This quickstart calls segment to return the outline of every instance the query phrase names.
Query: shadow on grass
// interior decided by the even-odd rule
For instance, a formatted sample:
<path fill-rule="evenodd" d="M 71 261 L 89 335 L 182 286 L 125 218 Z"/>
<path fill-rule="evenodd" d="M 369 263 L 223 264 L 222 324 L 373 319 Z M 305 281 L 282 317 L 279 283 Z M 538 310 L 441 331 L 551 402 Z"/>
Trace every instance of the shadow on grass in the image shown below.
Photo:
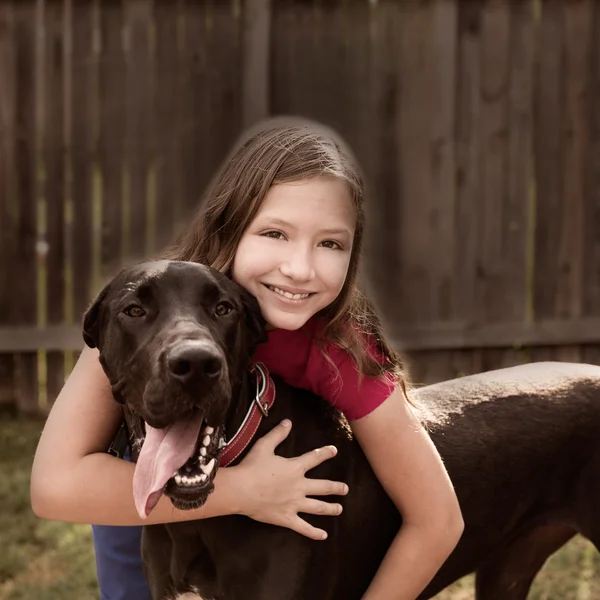
<path fill-rule="evenodd" d="M 39 422 L 5 418 L 0 421 L 0 505 L 3 509 L 0 514 L 0 600 L 97 600 L 98 594 L 90 527 L 40 520 L 32 514 L 29 498 L 29 481 L 31 465 L 42 424 Z M 529 596 L 530 600 L 595 600 L 600 598 L 600 556 L 588 541 L 576 537 L 549 560 L 536 580 Z M 467 577 L 438 595 L 435 600 L 470 600 L 474 597 L 472 577 Z"/>

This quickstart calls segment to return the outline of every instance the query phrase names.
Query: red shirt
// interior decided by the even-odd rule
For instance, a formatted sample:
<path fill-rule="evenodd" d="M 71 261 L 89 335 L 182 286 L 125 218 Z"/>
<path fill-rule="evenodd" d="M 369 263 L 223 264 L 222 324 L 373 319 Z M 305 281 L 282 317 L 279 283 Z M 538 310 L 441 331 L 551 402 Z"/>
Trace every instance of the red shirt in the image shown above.
<path fill-rule="evenodd" d="M 301 328 L 294 331 L 279 329 L 268 332 L 268 341 L 258 346 L 254 356 L 255 361 L 264 363 L 267 368 L 291 386 L 312 391 L 340 410 L 349 421 L 358 419 L 370 413 L 388 398 L 395 387 L 394 383 L 385 377 L 373 377 L 363 376 L 359 386 L 359 373 L 355 362 L 349 353 L 331 343 L 325 343 L 322 347 L 338 369 L 339 375 L 323 354 L 315 338 L 318 331 L 318 321 L 313 317 Z M 374 344 L 369 347 L 373 356 L 378 356 Z"/>

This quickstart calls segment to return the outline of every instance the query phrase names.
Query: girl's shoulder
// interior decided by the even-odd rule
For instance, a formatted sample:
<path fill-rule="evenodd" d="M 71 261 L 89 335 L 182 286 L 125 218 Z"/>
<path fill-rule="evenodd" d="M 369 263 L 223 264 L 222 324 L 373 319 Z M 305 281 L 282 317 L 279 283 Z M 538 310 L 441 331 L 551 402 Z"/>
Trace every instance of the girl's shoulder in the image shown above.
<path fill-rule="evenodd" d="M 302 328 L 293 331 L 275 330 L 270 332 L 268 341 L 260 345 L 255 354 L 254 360 L 264 363 L 269 370 L 292 386 L 310 390 L 319 395 L 342 411 L 348 419 L 353 420 L 369 413 L 388 397 L 396 385 L 386 377 L 370 377 L 360 374 L 354 359 L 346 350 L 330 341 L 325 340 L 322 335 L 325 325 L 325 321 L 314 316 Z M 368 350 L 377 359 L 378 353 L 374 341 L 364 334 Z"/>

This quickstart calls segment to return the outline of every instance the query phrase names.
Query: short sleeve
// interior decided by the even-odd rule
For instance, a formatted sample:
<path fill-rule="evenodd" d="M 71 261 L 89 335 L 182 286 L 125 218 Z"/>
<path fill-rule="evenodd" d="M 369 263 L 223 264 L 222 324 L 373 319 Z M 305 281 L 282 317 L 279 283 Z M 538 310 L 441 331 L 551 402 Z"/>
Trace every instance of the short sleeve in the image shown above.
<path fill-rule="evenodd" d="M 276 330 L 269 332 L 269 341 L 258 347 L 253 360 L 263 362 L 270 371 L 279 376 L 291 386 L 312 391 L 342 412 L 350 421 L 359 419 L 373 411 L 388 398 L 397 385 L 388 377 L 360 377 L 355 361 L 350 354 L 332 343 L 326 343 L 322 351 L 317 341 L 320 324 L 314 318 L 302 328 L 294 331 Z M 373 342 L 369 347 L 370 354 L 376 360 L 384 360 Z"/>
<path fill-rule="evenodd" d="M 373 377 L 364 375 L 360 377 L 356 363 L 350 354 L 342 349 L 332 344 L 327 344 L 323 349 L 338 370 L 329 362 L 315 344 L 307 366 L 307 374 L 313 382 L 312 389 L 319 395 L 343 413 L 349 421 L 357 420 L 369 414 L 384 402 L 394 390 L 396 385 L 390 378 L 385 376 Z"/>

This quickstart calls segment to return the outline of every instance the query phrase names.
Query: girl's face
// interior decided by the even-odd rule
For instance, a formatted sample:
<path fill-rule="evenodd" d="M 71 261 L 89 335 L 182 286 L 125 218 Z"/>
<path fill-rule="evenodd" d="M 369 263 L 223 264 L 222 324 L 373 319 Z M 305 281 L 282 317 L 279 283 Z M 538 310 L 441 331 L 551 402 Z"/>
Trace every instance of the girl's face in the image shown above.
<path fill-rule="evenodd" d="M 271 327 L 292 330 L 302 327 L 313 315 L 333 302 L 341 291 L 348 271 L 356 222 L 355 211 L 347 184 L 341 179 L 323 176 L 274 186 L 267 193 L 259 211 L 242 236 L 235 255 L 231 277 L 257 298 L 264 318 Z"/>

